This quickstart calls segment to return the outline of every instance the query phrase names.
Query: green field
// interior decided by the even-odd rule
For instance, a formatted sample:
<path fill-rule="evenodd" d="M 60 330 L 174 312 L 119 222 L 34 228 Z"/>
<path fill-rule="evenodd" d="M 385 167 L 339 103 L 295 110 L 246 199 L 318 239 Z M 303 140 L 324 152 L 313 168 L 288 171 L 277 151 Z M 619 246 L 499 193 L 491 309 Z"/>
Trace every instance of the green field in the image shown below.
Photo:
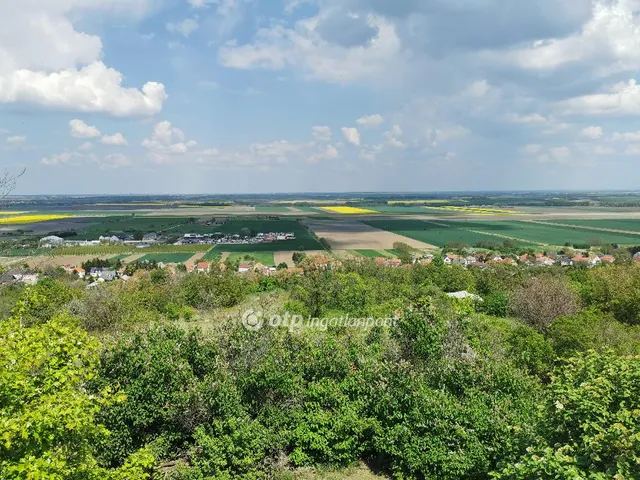
<path fill-rule="evenodd" d="M 323 250 L 322 245 L 309 232 L 305 227 L 295 220 L 291 219 L 270 220 L 266 219 L 253 219 L 233 218 L 224 224 L 217 226 L 215 232 L 220 232 L 224 234 L 238 234 L 242 228 L 247 228 L 254 232 L 290 232 L 295 234 L 296 240 L 279 241 L 271 243 L 240 245 L 219 245 L 215 247 L 221 251 L 225 252 L 290 251 L 319 250 Z"/>
<path fill-rule="evenodd" d="M 151 217 L 127 215 L 128 216 L 117 216 L 83 219 L 83 223 L 78 225 L 78 235 L 70 238 L 74 240 L 96 240 L 101 236 L 108 236 L 121 233 L 129 234 L 167 231 L 167 233 L 176 233 L 175 227 L 180 226 L 187 226 L 190 217 Z"/>
<path fill-rule="evenodd" d="M 202 259 L 204 261 L 215 261 L 221 258 L 221 251 L 215 248 L 211 248 L 205 255 Z"/>
<path fill-rule="evenodd" d="M 473 230 L 496 234 L 541 244 L 561 246 L 568 242 L 572 244 L 583 244 L 592 243 L 596 239 L 604 243 L 613 243 L 627 245 L 640 245 L 640 235 L 629 234 L 590 230 L 578 227 L 573 228 L 561 226 L 557 226 L 519 221 L 455 221 L 457 222 L 447 222 L 461 229 Z"/>
<path fill-rule="evenodd" d="M 275 266 L 274 256 L 272 252 L 252 252 L 241 252 L 231 253 L 227 259 L 232 262 L 238 261 L 241 263 L 245 261 L 245 257 L 249 256 L 258 263 L 260 263 L 266 266 Z"/>
<path fill-rule="evenodd" d="M 148 254 L 137 260 L 141 262 L 147 261 L 151 262 L 153 261 L 165 263 L 183 263 L 189 260 L 194 254 L 188 253 L 151 253 L 153 254 Z"/>
<path fill-rule="evenodd" d="M 380 257 L 384 257 L 389 258 L 393 256 L 387 252 L 383 250 L 380 251 L 376 250 L 352 250 L 353 253 L 367 258 L 371 258 L 374 259 Z"/>
<path fill-rule="evenodd" d="M 577 220 L 571 219 L 567 220 L 550 220 L 549 223 L 566 224 L 582 227 L 601 228 L 634 232 L 640 232 L 640 219 L 599 219 L 595 220 L 575 219 Z"/>
<path fill-rule="evenodd" d="M 429 221 L 411 220 L 380 220 L 364 221 L 368 225 L 433 245 L 441 247 L 449 243 L 463 243 L 471 245 L 480 240 L 494 242 L 504 240 L 488 234 L 479 234 L 468 230 L 464 228 L 458 228 L 451 222 L 447 222 L 439 221 L 435 223 Z M 444 224 L 450 225 L 447 228 Z"/>
<path fill-rule="evenodd" d="M 441 216 L 455 215 L 457 212 L 448 212 L 431 208 L 420 206 L 373 206 L 371 207 L 365 207 L 380 213 L 392 215 L 418 215 Z"/>

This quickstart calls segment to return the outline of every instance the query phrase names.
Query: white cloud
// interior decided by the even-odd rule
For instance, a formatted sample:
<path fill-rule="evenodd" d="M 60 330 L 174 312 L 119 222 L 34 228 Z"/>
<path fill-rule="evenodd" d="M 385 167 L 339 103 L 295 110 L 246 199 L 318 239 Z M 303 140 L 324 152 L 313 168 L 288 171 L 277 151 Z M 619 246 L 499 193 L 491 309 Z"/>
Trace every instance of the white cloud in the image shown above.
<path fill-rule="evenodd" d="M 332 138 L 332 131 L 330 127 L 326 126 L 313 126 L 312 129 L 312 134 L 315 139 L 319 141 L 326 142 L 330 141 Z"/>
<path fill-rule="evenodd" d="M 199 28 L 199 24 L 196 18 L 189 18 L 177 23 L 167 23 L 166 27 L 169 32 L 179 34 L 186 38 L 187 38 Z"/>
<path fill-rule="evenodd" d="M 356 121 L 357 124 L 364 127 L 375 127 L 379 126 L 384 123 L 384 119 L 381 115 L 377 114 L 372 115 L 364 116 L 360 118 Z"/>
<path fill-rule="evenodd" d="M 97 36 L 76 31 L 70 17 L 76 18 L 78 13 L 99 9 L 109 12 L 126 11 L 129 18 L 136 18 L 148 8 L 148 0 L 140 0 L 30 0 L 19 5 L 9 1 L 0 2 L 0 103 L 26 103 L 49 108 L 105 113 L 122 116 L 158 113 L 166 97 L 163 85 L 150 81 L 140 90 L 122 86 L 122 74 L 102 64 L 102 40 Z"/>
<path fill-rule="evenodd" d="M 86 142 L 84 143 L 78 147 L 78 150 L 81 151 L 86 152 L 92 150 L 94 146 L 93 143 L 89 142 Z"/>
<path fill-rule="evenodd" d="M 343 127 L 342 132 L 346 140 L 350 143 L 356 146 L 360 146 L 360 134 L 357 129 L 358 128 L 350 127 Z"/>
<path fill-rule="evenodd" d="M 295 28 L 289 29 L 281 25 L 259 30 L 256 35 L 257 40 L 253 44 L 239 45 L 233 41 L 220 48 L 218 57 L 221 64 L 227 67 L 241 69 L 253 69 L 257 68 L 280 70 L 288 66 L 299 67 L 307 78 L 318 79 L 333 83 L 348 84 L 366 79 L 370 81 L 382 81 L 390 75 L 397 74 L 400 69 L 401 43 L 393 23 L 381 17 L 369 16 L 365 20 L 370 27 L 377 30 L 377 35 L 368 44 L 349 47 L 345 47 L 326 41 L 316 29 L 323 17 L 319 16 L 296 22 Z"/>
<path fill-rule="evenodd" d="M 596 126 L 591 126 L 585 128 L 581 130 L 580 135 L 585 138 L 592 139 L 598 139 L 602 137 L 604 133 L 602 127 Z"/>
<path fill-rule="evenodd" d="M 10 103 L 23 102 L 45 107 L 88 112 L 102 112 L 117 116 L 150 115 L 160 112 L 167 97 L 163 84 L 151 82 L 144 85 L 141 92 L 134 88 L 125 88 L 121 86 L 123 75 L 113 69 L 107 67 L 101 62 L 96 62 L 79 70 L 71 69 L 49 74 L 27 70 L 18 70 L 4 76 L 0 76 L 0 103 Z"/>
<path fill-rule="evenodd" d="M 540 70 L 554 69 L 571 63 L 591 61 L 603 69 L 603 73 L 609 70 L 617 71 L 636 70 L 640 67 L 640 20 L 637 15 L 638 4 L 637 0 L 594 0 L 592 18 L 585 24 L 580 32 L 561 39 L 538 40 L 526 48 L 517 49 L 503 56 L 522 68 Z"/>
<path fill-rule="evenodd" d="M 538 156 L 536 160 L 540 163 L 553 163 L 566 164 L 569 162 L 571 155 L 571 150 L 567 147 L 555 147 L 550 149 L 545 153 Z"/>
<path fill-rule="evenodd" d="M 151 139 L 144 139 L 141 145 L 149 151 L 149 158 L 155 163 L 166 163 L 172 160 L 176 155 L 185 154 L 197 146 L 197 142 L 193 141 L 186 141 L 186 136 L 183 131 L 172 126 L 171 122 L 164 121 L 156 124 Z"/>
<path fill-rule="evenodd" d="M 73 160 L 80 159 L 84 156 L 79 153 L 66 151 L 59 154 L 55 154 L 48 157 L 44 157 L 40 160 L 42 164 L 48 166 L 58 166 L 70 164 Z"/>
<path fill-rule="evenodd" d="M 403 149 L 407 146 L 398 138 L 404 135 L 399 125 L 394 125 L 391 130 L 383 133 L 387 140 L 387 144 L 392 147 Z"/>
<path fill-rule="evenodd" d="M 507 117 L 510 122 L 520 124 L 544 124 L 549 122 L 549 119 L 537 113 L 529 114 L 520 114 L 510 113 Z"/>
<path fill-rule="evenodd" d="M 14 146 L 21 145 L 25 143 L 27 139 L 27 136 L 9 136 L 11 137 L 7 137 L 6 142 Z"/>
<path fill-rule="evenodd" d="M 470 131 L 466 128 L 460 125 L 455 125 L 450 127 L 438 128 L 435 129 L 427 128 L 426 133 L 428 139 L 432 145 L 432 146 L 436 146 L 442 143 L 455 138 L 462 137 L 469 135 Z"/>
<path fill-rule="evenodd" d="M 332 145 L 328 145 L 325 147 L 318 147 L 321 149 L 320 152 L 314 154 L 307 158 L 307 162 L 311 164 L 316 164 L 324 160 L 329 160 L 339 158 L 339 152 L 336 147 Z"/>
<path fill-rule="evenodd" d="M 103 136 L 102 140 L 101 140 L 103 144 L 119 146 L 122 145 L 127 145 L 128 143 L 124 136 L 120 133 L 117 133 L 113 135 L 107 135 Z"/>
<path fill-rule="evenodd" d="M 482 97 L 486 95 L 490 89 L 489 83 L 485 80 L 478 80 L 469 85 L 466 90 L 465 93 L 470 96 L 475 97 Z"/>
<path fill-rule="evenodd" d="M 635 132 L 630 132 L 622 133 L 616 132 L 611 136 L 611 140 L 615 141 L 634 142 L 640 142 L 640 130 Z"/>
<path fill-rule="evenodd" d="M 366 146 L 359 152 L 359 157 L 365 160 L 370 162 L 374 162 L 377 158 L 384 150 L 384 144 L 376 144 L 378 145 Z"/>
<path fill-rule="evenodd" d="M 92 138 L 101 136 L 101 132 L 98 128 L 94 126 L 90 126 L 83 121 L 79 119 L 74 119 L 69 122 L 71 136 L 78 138 Z"/>
<path fill-rule="evenodd" d="M 640 111 L 640 87 L 633 78 L 627 82 L 622 82 L 615 85 L 609 89 L 607 93 L 602 93 L 582 96 L 573 98 L 559 103 L 559 107 L 563 110 L 565 114 L 589 114 L 593 115 L 622 114 L 637 115 Z"/>

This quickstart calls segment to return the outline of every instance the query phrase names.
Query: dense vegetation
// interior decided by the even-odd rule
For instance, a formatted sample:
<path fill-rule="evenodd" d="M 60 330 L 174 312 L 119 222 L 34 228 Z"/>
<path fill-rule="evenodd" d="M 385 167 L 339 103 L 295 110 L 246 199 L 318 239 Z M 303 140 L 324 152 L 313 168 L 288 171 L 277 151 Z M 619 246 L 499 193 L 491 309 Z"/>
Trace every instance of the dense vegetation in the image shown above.
<path fill-rule="evenodd" d="M 638 478 L 640 470 L 640 267 L 634 264 L 584 268 L 521 269 L 504 264 L 481 270 L 446 265 L 437 257 L 432 264 L 393 269 L 376 266 L 375 261 L 344 262 L 335 270 L 319 268 L 301 254 L 295 259 L 306 272 L 303 276 L 281 268 L 274 277 L 238 276 L 229 269 L 214 268 L 209 274 L 172 274 L 157 270 L 138 270 L 131 280 L 86 291 L 75 277 L 55 271 L 32 287 L 10 286 L 0 291 L 0 479 L 136 479 L 169 478 L 176 480 L 294 478 L 299 467 L 342 468 L 362 461 L 381 474 L 400 479 L 627 479 Z M 243 328 L 240 318 L 249 306 L 268 315 L 289 313 L 315 317 L 396 317 L 395 325 L 364 329 L 339 326 L 323 328 L 263 328 L 256 332 Z M 456 300 L 443 294 L 463 290 L 479 294 L 485 301 Z"/>

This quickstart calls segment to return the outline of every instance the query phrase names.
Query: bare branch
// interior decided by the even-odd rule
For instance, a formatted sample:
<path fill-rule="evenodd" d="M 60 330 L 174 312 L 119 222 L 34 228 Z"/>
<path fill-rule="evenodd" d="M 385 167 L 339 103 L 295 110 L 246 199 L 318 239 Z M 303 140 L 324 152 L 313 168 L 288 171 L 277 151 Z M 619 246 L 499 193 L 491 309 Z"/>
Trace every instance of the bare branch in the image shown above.
<path fill-rule="evenodd" d="M 0 177 L 0 199 L 2 199 L 9 195 L 15 188 L 18 179 L 25 174 L 26 168 L 17 174 L 13 174 L 6 170 Z"/>

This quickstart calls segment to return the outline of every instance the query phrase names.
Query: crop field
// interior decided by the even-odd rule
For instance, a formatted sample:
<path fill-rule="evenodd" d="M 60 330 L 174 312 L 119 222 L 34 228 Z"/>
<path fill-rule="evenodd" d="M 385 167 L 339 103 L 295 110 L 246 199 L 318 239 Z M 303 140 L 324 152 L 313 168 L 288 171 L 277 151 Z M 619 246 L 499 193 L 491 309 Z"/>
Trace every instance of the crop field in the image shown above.
<path fill-rule="evenodd" d="M 491 208 L 480 207 L 454 206 L 443 206 L 441 207 L 428 207 L 436 210 L 447 211 L 456 213 L 476 215 L 482 216 L 501 215 L 506 215 L 515 214 L 520 213 L 514 210 Z"/>
<path fill-rule="evenodd" d="M 393 256 L 386 251 L 384 250 L 353 250 L 349 252 L 353 252 L 354 254 L 368 258 L 374 259 L 380 257 L 385 257 L 389 258 Z"/>
<path fill-rule="evenodd" d="M 501 240 L 495 236 L 473 232 L 463 228 L 459 228 L 452 222 L 445 223 L 440 221 L 436 222 L 416 220 L 373 220 L 364 222 L 372 227 L 388 231 L 405 237 L 441 247 L 448 243 L 465 243 L 471 245 L 480 240 L 493 242 Z"/>
<path fill-rule="evenodd" d="M 482 232 L 547 245 L 561 246 L 568 242 L 572 244 L 583 244 L 592 243 L 595 238 L 604 243 L 615 243 L 625 245 L 633 245 L 640 244 L 640 235 L 629 234 L 590 230 L 578 227 L 573 228 L 562 226 L 557 226 L 519 221 L 458 221 L 450 223 L 457 228 Z"/>
<path fill-rule="evenodd" d="M 164 217 L 156 217 L 134 216 L 115 216 L 99 218 L 87 218 L 87 222 L 96 222 L 82 228 L 73 239 L 84 240 L 93 240 L 97 239 L 101 236 L 108 236 L 119 233 L 124 233 L 126 234 L 160 232 L 166 231 L 172 233 L 179 226 L 186 225 L 189 221 L 189 217 L 178 217 L 174 218 Z"/>
<path fill-rule="evenodd" d="M 63 219 L 70 218 L 73 216 L 71 215 L 56 214 L 22 215 L 16 214 L 14 215 L 9 215 L 4 217 L 0 217 L 0 225 L 23 225 Z"/>
<path fill-rule="evenodd" d="M 414 205 L 407 206 L 395 205 L 388 206 L 379 206 L 371 207 L 381 214 L 398 215 L 414 215 L 437 216 L 443 216 L 455 214 L 455 212 L 451 212 L 443 211 L 429 207 Z"/>
<path fill-rule="evenodd" d="M 322 246 L 316 238 L 301 224 L 294 220 L 282 219 L 278 220 L 233 218 L 224 224 L 216 226 L 213 232 L 220 232 L 224 234 L 239 234 L 243 228 L 247 228 L 253 232 L 282 232 L 286 233 L 291 232 L 296 236 L 296 240 L 279 241 L 271 243 L 254 244 L 246 245 L 219 245 L 215 247 L 221 251 L 236 252 L 267 251 L 286 251 L 309 250 L 323 250 Z"/>
<path fill-rule="evenodd" d="M 211 248 L 202 258 L 203 261 L 215 261 L 220 259 L 222 255 L 221 251 L 215 248 Z"/>
<path fill-rule="evenodd" d="M 274 256 L 273 252 L 264 252 L 266 251 L 257 252 L 237 252 L 229 254 L 228 260 L 232 262 L 238 261 L 241 263 L 245 261 L 248 256 L 253 260 L 266 266 L 275 266 Z"/>
<path fill-rule="evenodd" d="M 143 256 L 137 260 L 141 262 L 147 261 L 151 262 L 153 261 L 165 263 L 184 263 L 188 261 L 193 255 L 190 253 L 152 253 Z"/>
<path fill-rule="evenodd" d="M 355 207 L 345 206 L 330 206 L 326 207 L 321 207 L 321 211 L 322 210 L 326 212 L 350 215 L 359 215 L 374 214 L 378 213 L 377 211 L 368 209 Z"/>
<path fill-rule="evenodd" d="M 548 223 L 566 224 L 580 227 L 595 228 L 600 228 L 640 233 L 640 219 L 599 219 L 595 220 L 581 219 L 571 219 L 567 220 L 549 220 Z"/>

